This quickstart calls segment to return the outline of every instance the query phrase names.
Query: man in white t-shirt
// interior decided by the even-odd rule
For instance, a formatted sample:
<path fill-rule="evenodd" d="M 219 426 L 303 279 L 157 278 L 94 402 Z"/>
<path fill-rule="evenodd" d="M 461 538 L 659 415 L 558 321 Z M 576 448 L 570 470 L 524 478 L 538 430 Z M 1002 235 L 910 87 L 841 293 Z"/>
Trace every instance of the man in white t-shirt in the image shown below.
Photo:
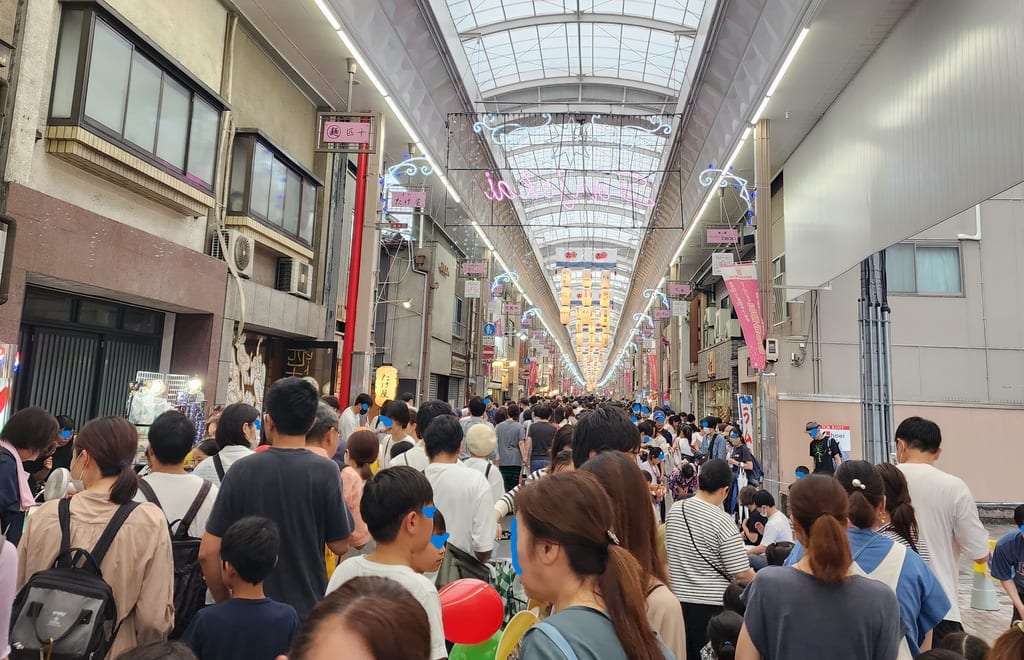
<path fill-rule="evenodd" d="M 988 534 L 980 520 L 975 501 L 968 487 L 961 479 L 937 469 L 934 465 L 941 455 L 941 430 L 935 422 L 918 417 L 910 417 L 901 422 L 896 431 L 896 452 L 899 468 L 906 477 L 921 539 L 928 548 L 930 555 L 929 567 L 942 585 L 951 604 L 950 610 L 934 630 L 932 643 L 935 648 L 947 634 L 963 631 L 961 615 L 958 604 L 959 566 L 963 554 L 977 562 L 987 562 L 989 555 Z"/>
<path fill-rule="evenodd" d="M 765 554 L 769 545 L 778 542 L 787 542 L 792 543 L 794 539 L 792 527 L 788 518 L 776 508 L 774 497 L 768 491 L 760 490 L 753 495 L 753 503 L 760 513 L 768 519 L 764 524 L 757 523 L 758 532 L 762 533 L 761 543 L 756 546 L 747 546 L 746 551 L 750 559 L 751 566 L 756 571 L 767 566 L 767 559 Z"/>
<path fill-rule="evenodd" d="M 483 474 L 460 463 L 458 457 L 463 438 L 462 428 L 454 415 L 442 415 L 433 419 L 426 428 L 423 438 L 427 454 L 431 462 L 424 472 L 433 489 L 434 503 L 444 516 L 450 543 L 468 553 L 474 554 L 482 561 L 487 561 L 490 557 L 493 547 L 496 528 L 493 511 L 494 502 L 490 485 Z"/>
<path fill-rule="evenodd" d="M 186 473 L 184 466 L 185 459 L 192 449 L 196 431 L 193 422 L 179 411 L 167 411 L 155 419 L 149 430 L 149 446 L 146 452 L 150 473 L 143 478 L 135 500 L 141 502 L 152 501 L 161 507 L 170 523 L 183 520 L 194 502 L 200 495 L 204 485 L 208 483 L 203 478 Z M 218 492 L 217 487 L 210 485 L 202 498 L 188 529 L 189 537 L 202 538 Z"/>
<path fill-rule="evenodd" d="M 353 405 L 344 409 L 340 415 L 339 430 L 339 437 L 341 442 L 344 443 L 357 427 L 368 425 L 367 414 L 372 404 L 372 400 L 369 394 L 362 393 L 357 396 Z"/>
<path fill-rule="evenodd" d="M 431 630 L 431 659 L 438 660 L 447 657 L 442 621 L 440 600 L 437 590 L 431 582 L 411 568 L 413 557 L 424 550 L 431 541 L 434 528 L 432 519 L 436 511 L 432 503 L 433 496 L 430 484 L 422 473 L 406 466 L 394 466 L 379 472 L 366 483 L 363 490 L 361 511 L 368 528 L 377 546 L 369 555 L 352 557 L 339 564 L 332 576 L 325 593 L 329 594 L 353 578 L 372 576 L 387 578 L 396 581 L 412 594 L 425 610 Z"/>

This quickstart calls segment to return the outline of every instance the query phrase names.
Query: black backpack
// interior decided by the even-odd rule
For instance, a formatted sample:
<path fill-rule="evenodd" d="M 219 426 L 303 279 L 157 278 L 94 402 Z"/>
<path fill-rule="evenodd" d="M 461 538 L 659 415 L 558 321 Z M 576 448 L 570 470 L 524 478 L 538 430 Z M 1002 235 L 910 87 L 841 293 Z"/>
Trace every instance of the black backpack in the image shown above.
<path fill-rule="evenodd" d="M 189 536 L 188 530 L 211 489 L 211 484 L 205 480 L 185 515 L 180 520 L 170 521 L 168 526 L 171 537 L 174 575 L 174 590 L 173 601 L 175 613 L 175 624 L 170 636 L 171 640 L 181 637 L 195 615 L 204 606 L 207 587 L 199 560 L 200 539 Z M 147 500 L 163 508 L 153 489 L 144 479 L 139 479 L 139 488 Z"/>
<path fill-rule="evenodd" d="M 91 552 L 70 546 L 70 499 L 59 500 L 58 512 L 61 534 L 60 550 L 51 568 L 35 573 L 17 595 L 12 608 L 10 641 L 12 660 L 46 657 L 55 660 L 101 659 L 105 657 L 118 632 L 117 609 L 111 586 L 103 579 L 100 566 L 115 536 L 138 503 L 129 501 L 118 508 Z"/>

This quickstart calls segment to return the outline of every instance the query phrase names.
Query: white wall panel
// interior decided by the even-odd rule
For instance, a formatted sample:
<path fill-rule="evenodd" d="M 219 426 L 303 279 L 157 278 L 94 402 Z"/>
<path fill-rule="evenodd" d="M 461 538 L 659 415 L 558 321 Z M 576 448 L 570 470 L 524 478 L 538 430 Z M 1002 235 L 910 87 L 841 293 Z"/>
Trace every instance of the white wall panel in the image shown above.
<path fill-rule="evenodd" d="M 914 235 L 1024 180 L 1024 130 L 1019 114 L 1024 98 L 1020 75 L 1024 68 L 1024 4 L 1017 0 L 930 0 L 919 2 L 897 26 L 786 163 L 786 243 L 788 282 L 815 286 L 839 275 L 873 252 Z"/>

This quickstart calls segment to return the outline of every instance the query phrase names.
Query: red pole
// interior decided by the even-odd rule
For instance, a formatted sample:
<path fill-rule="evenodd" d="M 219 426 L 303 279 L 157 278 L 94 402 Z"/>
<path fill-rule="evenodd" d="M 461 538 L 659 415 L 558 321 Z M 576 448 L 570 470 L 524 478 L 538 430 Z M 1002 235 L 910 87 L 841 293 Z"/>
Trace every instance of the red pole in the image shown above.
<path fill-rule="evenodd" d="M 345 331 L 343 341 L 341 383 L 338 395 L 344 405 L 350 405 L 352 400 L 351 384 L 352 376 L 352 359 L 354 348 L 354 339 L 357 317 L 356 312 L 359 299 L 360 277 L 368 167 L 368 153 L 359 153 L 357 162 L 354 214 L 354 218 L 346 307 Z"/>

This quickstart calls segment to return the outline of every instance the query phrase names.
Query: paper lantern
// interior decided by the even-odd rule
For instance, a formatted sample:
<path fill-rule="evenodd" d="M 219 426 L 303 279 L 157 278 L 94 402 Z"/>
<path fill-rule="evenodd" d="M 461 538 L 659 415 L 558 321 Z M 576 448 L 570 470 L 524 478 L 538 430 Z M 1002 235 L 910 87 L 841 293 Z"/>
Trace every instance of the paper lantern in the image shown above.
<path fill-rule="evenodd" d="M 589 269 L 584 269 L 582 272 L 582 281 L 584 287 L 590 287 L 592 283 L 592 271 Z"/>
<path fill-rule="evenodd" d="M 567 304 L 560 307 L 560 313 L 559 320 L 560 324 L 564 325 L 568 325 L 570 322 L 570 308 Z"/>
<path fill-rule="evenodd" d="M 603 326 L 610 326 L 610 309 L 603 309 L 601 312 L 601 322 Z"/>
<path fill-rule="evenodd" d="M 571 287 L 571 282 L 572 278 L 571 274 L 571 270 L 567 268 L 563 268 L 560 273 L 561 277 L 561 285 L 563 288 L 567 288 Z"/>
<path fill-rule="evenodd" d="M 599 294 L 599 301 L 600 307 L 605 308 L 609 308 L 611 299 L 611 294 L 610 290 L 606 289 L 602 289 Z"/>
<path fill-rule="evenodd" d="M 611 281 L 612 273 L 609 269 L 601 272 L 601 288 L 605 289 L 609 289 L 611 285 Z"/>
<path fill-rule="evenodd" d="M 378 406 L 382 406 L 386 401 L 395 399 L 397 395 L 398 379 L 398 370 L 393 366 L 381 366 L 376 370 L 374 388 L 375 402 Z"/>
<path fill-rule="evenodd" d="M 562 306 L 569 306 L 571 303 L 571 289 L 563 285 L 563 287 L 560 292 L 560 302 Z"/>

